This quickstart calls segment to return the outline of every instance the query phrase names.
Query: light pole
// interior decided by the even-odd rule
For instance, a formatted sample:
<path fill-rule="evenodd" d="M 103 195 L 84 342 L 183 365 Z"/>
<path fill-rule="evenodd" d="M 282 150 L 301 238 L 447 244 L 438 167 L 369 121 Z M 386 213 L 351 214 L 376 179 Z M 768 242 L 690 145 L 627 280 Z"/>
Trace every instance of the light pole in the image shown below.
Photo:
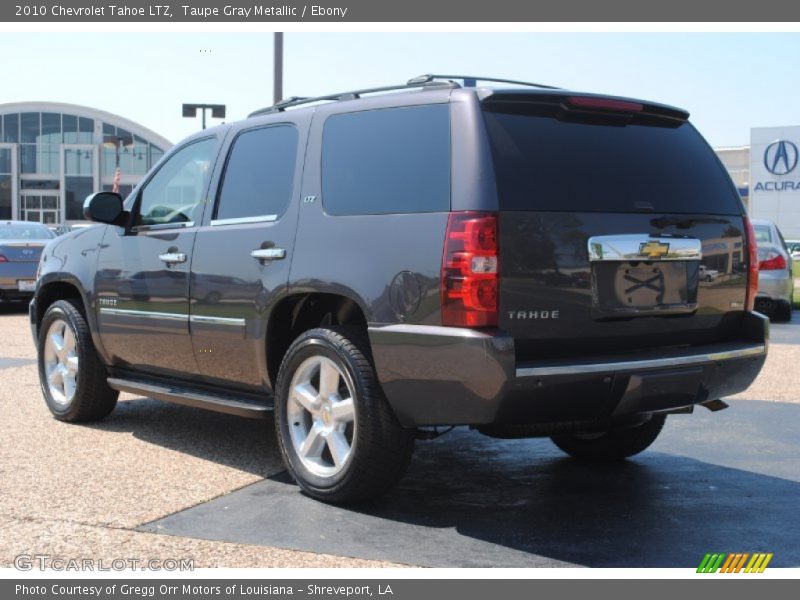
<path fill-rule="evenodd" d="M 283 99 L 283 32 L 274 32 L 274 103 L 276 104 Z"/>
<path fill-rule="evenodd" d="M 224 119 L 226 115 L 226 105 L 218 104 L 190 104 L 184 103 L 182 106 L 182 113 L 183 117 L 194 118 L 197 116 L 197 110 L 200 110 L 202 115 L 202 128 L 206 130 L 206 110 L 210 109 L 212 118 Z"/>

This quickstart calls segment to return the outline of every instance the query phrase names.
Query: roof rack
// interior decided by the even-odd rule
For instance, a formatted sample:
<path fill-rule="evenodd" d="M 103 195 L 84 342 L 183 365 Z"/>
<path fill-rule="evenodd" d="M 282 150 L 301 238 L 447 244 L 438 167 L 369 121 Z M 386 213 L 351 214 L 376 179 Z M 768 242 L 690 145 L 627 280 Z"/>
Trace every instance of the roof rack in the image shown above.
<path fill-rule="evenodd" d="M 249 114 L 248 117 L 252 117 L 284 111 L 288 108 L 311 103 L 326 101 L 340 101 L 357 99 L 363 95 L 368 94 L 415 88 L 442 87 L 457 87 L 458 85 L 453 82 L 429 80 L 425 81 L 417 81 L 411 80 L 407 83 L 403 84 L 370 88 L 313 97 L 303 97 L 293 96 L 283 100 L 271 106 L 257 110 Z"/>
<path fill-rule="evenodd" d="M 461 80 L 464 87 L 475 87 L 478 81 L 498 83 L 503 83 L 548 89 L 564 89 L 560 87 L 536 83 L 506 79 L 465 75 L 448 75 L 426 74 L 410 79 L 408 85 L 423 83 L 431 83 L 437 80 Z"/>
<path fill-rule="evenodd" d="M 505 79 L 464 75 L 447 75 L 426 74 L 410 79 L 404 84 L 376 87 L 313 97 L 305 97 L 293 96 L 278 102 L 271 106 L 257 110 L 247 116 L 252 117 L 284 111 L 288 108 L 306 104 L 327 101 L 340 101 L 358 99 L 361 95 L 414 88 L 447 86 L 452 87 L 460 87 L 456 80 L 461 80 L 464 87 L 475 87 L 478 81 L 498 83 L 503 83 L 548 89 L 563 89 L 558 87 L 542 84 Z"/>

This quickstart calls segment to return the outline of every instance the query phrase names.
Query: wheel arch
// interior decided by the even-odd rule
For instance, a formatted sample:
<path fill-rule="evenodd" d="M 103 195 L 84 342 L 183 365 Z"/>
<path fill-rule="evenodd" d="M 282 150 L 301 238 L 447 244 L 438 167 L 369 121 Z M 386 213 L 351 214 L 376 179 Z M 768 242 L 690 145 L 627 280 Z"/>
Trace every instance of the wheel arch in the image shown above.
<path fill-rule="evenodd" d="M 98 333 L 96 316 L 92 308 L 92 302 L 80 280 L 74 275 L 67 273 L 56 272 L 43 275 L 39 281 L 34 299 L 35 305 L 35 333 L 38 338 L 40 324 L 48 308 L 55 302 L 59 300 L 73 300 L 73 303 L 80 312 L 88 324 L 93 342 L 100 358 L 107 363 L 107 358 Z"/>
<path fill-rule="evenodd" d="M 271 312 L 267 328 L 266 344 L 267 367 L 270 384 L 274 387 L 282 360 L 291 343 L 300 335 L 307 330 L 322 326 L 339 325 L 348 325 L 362 328 L 367 332 L 367 317 L 361 305 L 351 297 L 334 293 L 310 292 L 301 292 L 285 296 Z"/>

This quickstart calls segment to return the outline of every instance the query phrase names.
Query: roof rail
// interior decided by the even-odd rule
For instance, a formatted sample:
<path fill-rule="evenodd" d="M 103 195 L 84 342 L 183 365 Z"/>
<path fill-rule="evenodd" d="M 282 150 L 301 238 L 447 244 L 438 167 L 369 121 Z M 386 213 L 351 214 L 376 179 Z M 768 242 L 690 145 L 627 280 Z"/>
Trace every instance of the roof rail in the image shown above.
<path fill-rule="evenodd" d="M 453 82 L 429 80 L 423 81 L 410 80 L 408 83 L 396 85 L 369 88 L 314 97 L 301 97 L 295 96 L 282 100 L 271 106 L 257 110 L 249 114 L 248 117 L 252 117 L 284 111 L 288 108 L 311 103 L 326 101 L 339 101 L 357 99 L 363 95 L 368 94 L 415 88 L 442 87 L 458 87 L 458 84 Z"/>
<path fill-rule="evenodd" d="M 413 78 L 408 81 L 408 85 L 431 83 L 437 80 L 461 80 L 464 87 L 475 87 L 478 81 L 513 84 L 546 89 L 564 89 L 559 87 L 550 85 L 506 79 L 465 75 L 448 75 L 426 74 Z"/>

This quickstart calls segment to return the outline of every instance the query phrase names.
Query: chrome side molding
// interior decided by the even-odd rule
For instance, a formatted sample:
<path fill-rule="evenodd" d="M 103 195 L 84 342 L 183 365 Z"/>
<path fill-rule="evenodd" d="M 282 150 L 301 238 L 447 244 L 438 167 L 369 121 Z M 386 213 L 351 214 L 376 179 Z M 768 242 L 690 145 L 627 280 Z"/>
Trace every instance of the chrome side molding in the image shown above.
<path fill-rule="evenodd" d="M 171 313 L 151 311 L 147 311 L 128 309 L 124 309 L 101 307 L 99 313 L 104 315 L 150 319 L 177 321 L 188 322 L 189 316 L 184 313 Z"/>
<path fill-rule="evenodd" d="M 669 237 L 660 237 L 647 234 L 624 234 L 620 235 L 595 236 L 588 239 L 588 253 L 590 262 L 605 261 L 673 261 L 702 260 L 702 245 L 700 240 L 693 238 Z"/>

